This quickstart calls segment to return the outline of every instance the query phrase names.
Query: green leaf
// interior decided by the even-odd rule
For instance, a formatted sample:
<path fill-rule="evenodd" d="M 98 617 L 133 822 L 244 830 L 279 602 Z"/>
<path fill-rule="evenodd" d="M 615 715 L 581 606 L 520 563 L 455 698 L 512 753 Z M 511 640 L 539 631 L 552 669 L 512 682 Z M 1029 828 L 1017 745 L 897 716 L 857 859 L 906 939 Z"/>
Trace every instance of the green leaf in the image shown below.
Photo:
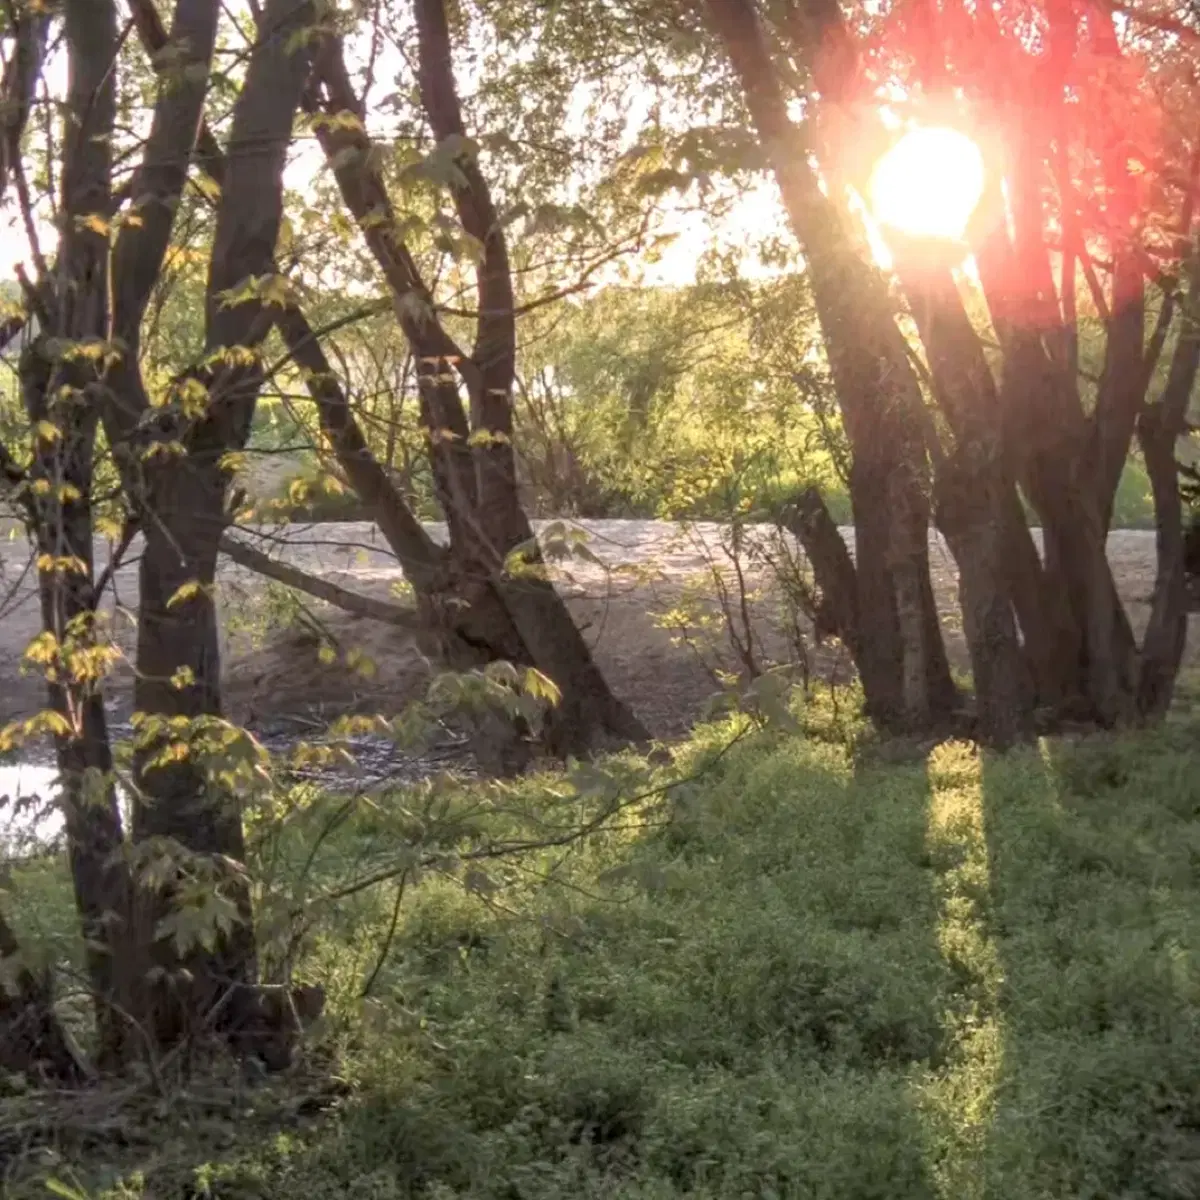
<path fill-rule="evenodd" d="M 782 729 L 789 733 L 798 734 L 802 732 L 802 727 L 788 705 L 791 692 L 791 683 L 783 673 L 769 672 L 756 679 L 746 693 L 746 698 L 768 724 Z"/>

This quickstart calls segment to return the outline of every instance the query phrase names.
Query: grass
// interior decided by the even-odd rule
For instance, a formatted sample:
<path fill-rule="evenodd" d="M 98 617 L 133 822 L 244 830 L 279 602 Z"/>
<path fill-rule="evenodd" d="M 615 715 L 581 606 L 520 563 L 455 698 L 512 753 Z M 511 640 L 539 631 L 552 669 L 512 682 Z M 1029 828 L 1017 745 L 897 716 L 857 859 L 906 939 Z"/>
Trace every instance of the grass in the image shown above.
<path fill-rule="evenodd" d="M 307 963 L 330 986 L 334 1012 L 324 1038 L 349 1093 L 330 1112 L 305 1117 L 299 1100 L 318 1084 L 312 1067 L 258 1089 L 223 1088 L 224 1103 L 200 1112 L 197 1086 L 172 1102 L 128 1107 L 124 1147 L 111 1135 L 86 1149 L 64 1137 L 51 1164 L 29 1153 L 5 1195 L 42 1197 L 50 1173 L 88 1197 L 156 1197 L 549 1200 L 568 1197 L 1021 1200 L 1195 1200 L 1200 1181 L 1200 720 L 1184 713 L 1153 732 L 1045 743 L 999 760 L 961 742 L 907 750 L 832 733 L 827 714 L 810 713 L 808 736 L 754 735 L 719 757 L 729 727 L 707 729 L 677 755 L 682 775 L 717 760 L 694 780 L 628 811 L 621 826 L 573 847 L 503 859 L 469 880 L 431 873 L 405 893 L 396 936 L 366 1003 L 355 996 L 376 965 L 393 915 L 395 888 L 365 891 L 327 911 Z M 568 803 L 561 782 L 543 777 L 512 792 L 461 792 L 476 834 L 529 819 L 556 820 Z M 385 808 L 338 837 L 317 869 L 330 879 L 396 845 L 399 817 Z"/>

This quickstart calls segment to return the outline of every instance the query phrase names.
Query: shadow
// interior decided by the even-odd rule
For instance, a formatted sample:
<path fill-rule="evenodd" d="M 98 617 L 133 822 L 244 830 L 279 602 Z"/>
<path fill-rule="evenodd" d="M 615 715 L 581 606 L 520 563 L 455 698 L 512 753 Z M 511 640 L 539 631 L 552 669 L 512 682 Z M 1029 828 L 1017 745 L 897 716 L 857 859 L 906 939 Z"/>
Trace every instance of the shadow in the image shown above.
<path fill-rule="evenodd" d="M 1140 734 L 1045 741 L 1035 749 L 981 759 L 979 824 L 971 849 L 978 866 L 958 909 L 978 949 L 959 1006 L 976 1085 L 962 1090 L 976 1106 L 971 1141 L 963 1147 L 964 1196 L 1122 1197 L 1126 1200 L 1183 1200 L 1200 1196 L 1200 744 L 1194 718 Z"/>
<path fill-rule="evenodd" d="M 944 1015 L 958 985 L 941 932 L 944 899 L 930 884 L 944 865 L 931 858 L 929 776 L 923 757 L 855 762 L 843 745 L 814 738 L 749 738 L 722 758 L 720 770 L 673 798 L 669 824 L 549 861 L 566 887 L 500 893 L 511 915 L 487 914 L 488 953 L 444 956 L 426 952 L 481 914 L 472 898 L 433 879 L 414 891 L 397 938 L 404 948 L 379 995 L 379 1029 L 361 1028 L 355 1096 L 335 1125 L 283 1154 L 264 1139 L 244 1167 L 227 1151 L 222 1184 L 232 1189 L 251 1176 L 267 1195 L 352 1195 L 363 1180 L 388 1180 L 389 1196 L 456 1194 L 499 1198 L 743 1196 L 824 1197 L 851 1200 L 930 1200 L 947 1195 L 939 1175 L 940 1132 L 929 1102 L 952 1052 Z"/>

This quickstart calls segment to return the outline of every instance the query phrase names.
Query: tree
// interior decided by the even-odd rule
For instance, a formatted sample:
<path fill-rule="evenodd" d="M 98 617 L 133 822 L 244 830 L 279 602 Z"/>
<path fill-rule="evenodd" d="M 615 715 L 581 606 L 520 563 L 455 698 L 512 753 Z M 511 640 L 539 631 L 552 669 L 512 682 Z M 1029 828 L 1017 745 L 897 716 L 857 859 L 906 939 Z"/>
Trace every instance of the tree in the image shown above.
<path fill-rule="evenodd" d="M 450 32 L 442 0 L 418 0 L 414 9 L 420 106 L 437 145 L 422 165 L 425 173 L 450 193 L 459 226 L 477 258 L 474 345 L 466 352 L 447 329 L 408 245 L 344 57 L 341 39 L 331 29 L 322 40 L 304 104 L 338 186 L 391 294 L 397 320 L 416 362 L 421 422 L 427 438 L 436 495 L 451 532 L 447 551 L 433 545 L 374 456 L 318 343 L 292 309 L 283 315 L 278 326 L 296 363 L 302 368 L 326 433 L 349 480 L 366 503 L 405 570 L 431 623 L 442 631 L 449 660 L 501 659 L 538 668 L 560 688 L 561 700 L 550 717 L 550 744 L 560 752 L 578 752 L 646 737 L 642 725 L 608 687 L 565 606 L 548 579 L 519 495 L 513 440 L 513 399 L 518 308 L 504 226 L 481 168 L 477 147 L 468 138 L 453 72 Z"/>
<path fill-rule="evenodd" d="M 820 421 L 797 414 L 794 362 L 807 351 L 817 332 L 803 278 L 750 282 L 734 279 L 671 287 L 608 287 L 589 298 L 545 309 L 523 321 L 518 377 L 517 448 L 527 485 L 545 512 L 595 517 L 630 516 L 723 519 L 736 512 L 761 514 L 787 488 L 829 477 L 829 456 L 819 446 Z"/>
<path fill-rule="evenodd" d="M 6 481 L 24 509 L 37 546 L 45 630 L 35 657 L 47 667 L 49 706 L 42 725 L 55 735 L 76 898 L 87 942 L 103 1063 L 176 1045 L 207 1022 L 217 1031 L 262 1018 L 247 890 L 239 865 L 244 853 L 237 787 L 205 762 L 205 754 L 229 749 L 230 732 L 221 719 L 219 656 L 212 582 L 226 515 L 229 453 L 244 447 L 263 370 L 258 350 L 271 327 L 277 294 L 271 268 L 280 221 L 285 154 L 309 66 L 314 7 L 303 0 L 268 0 L 233 108 L 225 177 L 217 204 L 206 294 L 204 355 L 177 376 L 167 394 L 151 397 L 142 376 L 139 354 L 143 318 L 167 251 L 208 90 L 219 10 L 216 0 L 177 0 L 170 37 L 159 49 L 157 97 L 137 170 L 123 187 L 114 188 L 115 104 L 122 49 L 115 3 L 69 0 L 62 13 L 68 69 L 61 175 L 62 233 L 55 262 L 27 285 L 27 307 L 40 328 L 21 364 L 21 380 L 33 449 L 27 466 L 13 449 L 4 453 Z M 121 827 L 102 697 L 107 649 L 96 611 L 104 582 L 93 567 L 93 467 L 100 428 L 114 456 L 130 521 L 143 535 L 135 694 L 139 722 L 129 845 Z M 36 73 L 39 59 L 23 47 L 44 45 L 49 18 L 31 4 L 16 14 L 14 62 Z M 16 132 L 6 159 L 33 227 Z M 134 0 L 134 21 L 158 21 L 151 6 Z M 20 96 L 33 85 L 16 71 Z"/>
<path fill-rule="evenodd" d="M 908 4 L 890 10 L 881 50 L 869 59 L 836 3 L 784 4 L 762 13 L 748 0 L 708 0 L 708 22 L 726 49 L 807 258 L 852 454 L 856 523 L 892 524 L 891 537 L 858 542 L 856 575 L 859 664 L 870 700 L 874 668 L 868 660 L 874 596 L 899 607 L 906 659 L 914 660 L 918 622 L 903 618 L 925 572 L 916 550 L 932 473 L 937 519 L 958 561 L 981 723 L 988 738 L 1004 745 L 1029 726 L 1035 705 L 1080 712 L 1106 726 L 1162 713 L 1169 703 L 1185 628 L 1179 501 L 1174 454 L 1196 370 L 1194 333 L 1185 317 L 1164 393 L 1154 402 L 1146 393 L 1177 305 L 1179 265 L 1194 261 L 1192 181 L 1184 184 L 1183 218 L 1162 268 L 1148 258 L 1146 214 L 1137 203 L 1139 164 L 1122 140 L 1113 101 L 1118 83 L 1135 85 L 1142 109 L 1156 100 L 1121 48 L 1109 9 L 1046 10 L 1044 55 L 1013 26 L 1004 30 L 990 11 Z M 915 104 L 946 111 L 952 86 L 962 88 L 970 111 L 999 133 L 1002 150 L 969 236 L 1002 363 L 998 382 L 946 262 L 925 247 L 892 238 L 897 276 L 925 349 L 931 396 L 945 425 L 933 420 L 881 285 L 871 277 L 836 201 L 848 184 L 863 188 L 871 157 L 836 153 L 840 145 L 886 146 L 872 90 L 885 78 L 899 81 Z M 1139 653 L 1104 553 L 1113 497 L 1136 430 L 1141 441 L 1155 497 L 1159 561 L 1153 613 Z M 1077 276 L 1086 278 L 1105 330 L 1104 375 L 1089 412 L 1081 398 L 1077 375 L 1080 311 L 1075 294 Z M 801 130 L 788 116 L 782 68 L 767 39 L 768 28 L 806 74 L 814 119 Z M 1169 289 L 1148 339 L 1143 328 L 1147 271 Z M 1043 522 L 1047 552 L 1041 560 L 1020 517 L 1019 494 L 1027 498 Z M 884 540 L 894 547 L 889 576 L 874 587 L 863 574 L 880 571 Z M 880 433 L 905 452 L 880 459 L 871 442 Z M 1093 177 L 1103 183 L 1083 209 L 1078 186 Z M 1006 185 L 1016 237 L 1008 235 L 1000 181 Z M 1099 115 L 1088 122 L 1073 118 L 1080 97 Z M 811 162 L 814 153 L 830 185 L 826 196 Z M 1106 287 L 1096 273 L 1100 252 L 1107 252 Z M 897 542 L 896 524 L 911 521 L 909 540 Z M 909 719 L 933 709 L 908 701 Z M 845 578 L 846 562 L 823 566 Z M 1061 261 L 1060 283 L 1053 280 L 1052 259 Z M 1054 248 L 1055 225 L 1067 240 Z M 1177 164 L 1178 143 L 1164 148 Z"/>

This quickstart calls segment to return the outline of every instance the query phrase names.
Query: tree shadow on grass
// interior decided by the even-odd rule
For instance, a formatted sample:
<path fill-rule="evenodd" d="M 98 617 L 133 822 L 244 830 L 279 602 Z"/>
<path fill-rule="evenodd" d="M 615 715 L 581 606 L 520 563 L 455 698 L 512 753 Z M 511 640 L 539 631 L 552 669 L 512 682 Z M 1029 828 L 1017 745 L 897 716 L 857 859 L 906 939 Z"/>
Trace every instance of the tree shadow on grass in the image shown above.
<path fill-rule="evenodd" d="M 818 1197 L 824 1200 L 929 1200 L 940 1195 L 928 1113 L 913 1102 L 914 1088 L 939 1075 L 946 1052 L 944 1011 L 955 982 L 938 939 L 939 899 L 930 888 L 929 791 L 922 761 L 854 766 L 844 747 L 812 740 L 766 738 L 729 753 L 718 775 L 680 795 L 666 831 L 590 847 L 556 869 L 567 887 L 494 896 L 519 916 L 498 916 L 458 889 L 433 879 L 415 891 L 398 937 L 403 951 L 380 986 L 385 1008 L 402 1000 L 422 1017 L 419 1025 L 393 1017 L 358 1050 L 356 1097 L 337 1121 L 278 1156 L 270 1147 L 228 1153 L 213 1168 L 222 1195 L 251 1180 L 261 1197 L 371 1195 L 377 1197 L 456 1196 L 487 1200 L 560 1200 L 565 1196 L 668 1200 L 678 1197 Z M 424 950 L 468 933 L 489 952 L 448 958 Z"/>
<path fill-rule="evenodd" d="M 537 960 L 512 948 L 481 972 L 466 973 L 429 1016 L 445 1045 L 457 1038 L 447 1014 L 468 1015 L 471 1044 L 455 1050 L 455 1069 L 437 1082 L 442 1130 L 456 1126 L 455 1164 L 437 1168 L 442 1179 L 477 1197 L 827 1197 L 831 1200 L 923 1200 L 938 1196 L 910 1084 L 943 1054 L 941 1008 L 948 977 L 935 937 L 936 905 L 930 892 L 925 833 L 928 794 L 921 765 L 855 770 L 843 747 L 799 739 L 767 740 L 730 754 L 720 778 L 681 797 L 668 831 L 626 848 L 621 890 L 571 903 L 577 934 L 549 942 Z M 391 1089 L 371 1101 L 387 1134 L 356 1156 L 377 1161 L 402 1141 L 394 1135 L 402 1095 Z"/>
<path fill-rule="evenodd" d="M 1200 739 L 1194 722 L 1134 735 L 1047 742 L 1037 749 L 982 761 L 982 825 L 989 884 L 978 899 L 977 932 L 991 946 L 991 993 L 982 995 L 977 1021 L 992 1028 L 990 1096 L 976 1152 L 972 1194 L 988 1197 L 1121 1198 L 1125 1200 L 1194 1200 L 1200 1192 Z"/>

